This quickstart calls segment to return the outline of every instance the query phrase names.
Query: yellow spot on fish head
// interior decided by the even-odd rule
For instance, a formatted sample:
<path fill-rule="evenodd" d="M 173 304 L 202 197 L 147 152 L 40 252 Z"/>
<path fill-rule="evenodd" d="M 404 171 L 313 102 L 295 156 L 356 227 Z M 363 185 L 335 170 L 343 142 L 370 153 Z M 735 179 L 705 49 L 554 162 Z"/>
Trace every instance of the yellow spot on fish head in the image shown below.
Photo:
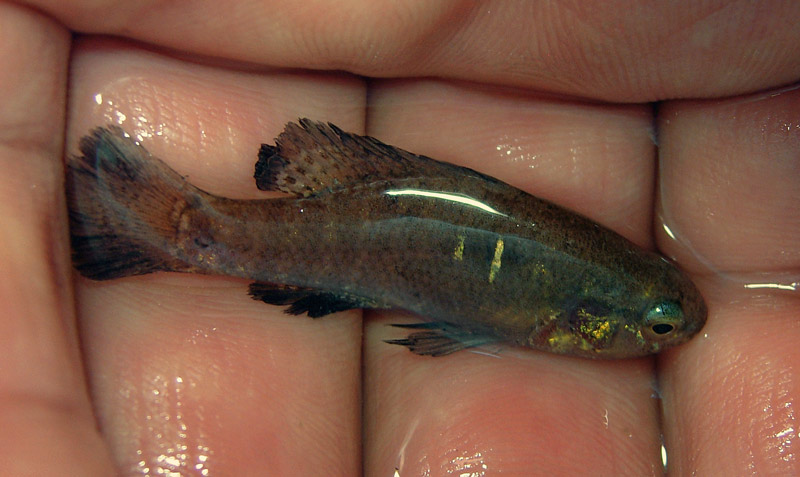
<path fill-rule="evenodd" d="M 574 339 L 573 335 L 562 331 L 559 331 L 554 333 L 549 337 L 547 341 L 550 347 L 555 350 L 569 348 L 573 346 Z"/>
<path fill-rule="evenodd" d="M 587 343 L 590 348 L 600 350 L 607 348 L 616 331 L 617 327 L 610 318 L 603 316 L 593 314 L 584 309 L 577 310 L 578 324 L 576 331 Z"/>
<path fill-rule="evenodd" d="M 625 330 L 633 334 L 635 339 L 637 343 L 641 345 L 645 345 L 647 341 L 644 337 L 639 327 L 631 324 L 626 324 L 624 327 Z"/>

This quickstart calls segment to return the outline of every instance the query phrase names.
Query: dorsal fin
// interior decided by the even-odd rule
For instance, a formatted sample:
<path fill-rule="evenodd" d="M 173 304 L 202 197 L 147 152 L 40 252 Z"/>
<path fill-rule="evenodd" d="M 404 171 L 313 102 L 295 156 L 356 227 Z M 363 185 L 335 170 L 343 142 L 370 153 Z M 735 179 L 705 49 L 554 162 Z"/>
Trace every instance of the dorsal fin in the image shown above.
<path fill-rule="evenodd" d="M 276 190 L 302 196 L 310 196 L 322 191 L 367 182 L 411 177 L 462 174 L 483 175 L 469 169 L 438 161 L 385 144 L 374 138 L 345 132 L 332 124 L 313 121 L 305 118 L 296 123 L 290 121 L 276 140 L 276 146 L 262 144 L 255 168 L 255 177 L 258 188 L 262 190 Z"/>

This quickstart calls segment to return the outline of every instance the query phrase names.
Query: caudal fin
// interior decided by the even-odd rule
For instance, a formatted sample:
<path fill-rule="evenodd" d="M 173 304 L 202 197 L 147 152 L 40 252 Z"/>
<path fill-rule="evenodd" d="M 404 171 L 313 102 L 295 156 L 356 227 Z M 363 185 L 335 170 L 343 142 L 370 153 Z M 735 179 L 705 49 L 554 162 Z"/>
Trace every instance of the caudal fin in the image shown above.
<path fill-rule="evenodd" d="M 91 279 L 102 280 L 149 273 L 161 270 L 176 271 L 188 271 L 192 268 L 174 256 L 173 240 L 180 211 L 188 207 L 194 194 L 203 194 L 160 160 L 150 155 L 145 148 L 117 126 L 95 128 L 79 142 L 81 156 L 72 156 L 67 160 L 66 185 L 73 263 L 80 273 Z"/>

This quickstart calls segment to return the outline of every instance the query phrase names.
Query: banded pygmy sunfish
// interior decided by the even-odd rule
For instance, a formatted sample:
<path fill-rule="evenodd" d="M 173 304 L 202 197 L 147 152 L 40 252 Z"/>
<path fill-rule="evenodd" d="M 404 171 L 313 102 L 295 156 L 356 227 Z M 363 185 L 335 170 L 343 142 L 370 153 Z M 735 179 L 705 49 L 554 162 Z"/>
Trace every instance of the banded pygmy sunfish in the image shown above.
<path fill-rule="evenodd" d="M 707 312 L 703 297 L 685 274 L 661 256 L 642 250 L 621 236 L 581 216 L 476 171 L 416 155 L 371 138 L 344 132 L 335 126 L 305 119 L 288 123 L 273 145 L 261 145 L 254 176 L 258 189 L 283 191 L 291 196 L 264 200 L 232 200 L 207 193 L 193 186 L 117 126 L 99 127 L 80 140 L 80 154 L 67 159 L 67 187 L 73 262 L 79 272 L 90 279 L 104 280 L 163 271 L 216 274 L 252 279 L 249 295 L 270 304 L 287 306 L 286 313 L 318 317 L 353 308 L 409 310 L 425 319 L 426 323 L 396 326 L 413 329 L 407 337 L 386 342 L 406 346 L 415 354 L 436 356 L 496 341 L 558 353 L 593 358 L 621 358 L 645 355 L 685 342 L 703 327 Z"/>

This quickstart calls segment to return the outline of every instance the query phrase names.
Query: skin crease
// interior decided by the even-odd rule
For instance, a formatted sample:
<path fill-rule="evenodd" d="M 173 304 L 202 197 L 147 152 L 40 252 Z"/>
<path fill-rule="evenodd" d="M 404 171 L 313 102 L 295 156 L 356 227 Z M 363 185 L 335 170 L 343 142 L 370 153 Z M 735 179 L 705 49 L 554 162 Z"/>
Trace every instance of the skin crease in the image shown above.
<path fill-rule="evenodd" d="M 0 298 L 4 364 L 0 369 L 1 466 L 10 474 L 73 475 L 146 474 L 168 469 L 201 476 L 269 470 L 276 474 L 390 475 L 397 467 L 402 475 L 458 473 L 660 475 L 659 444 L 663 432 L 673 475 L 798 474 L 798 292 L 765 287 L 800 282 L 798 199 L 800 92 L 783 86 L 798 81 L 800 40 L 796 2 L 775 3 L 768 9 L 749 4 L 662 4 L 657 12 L 621 1 L 594 6 L 511 3 L 405 3 L 391 11 L 358 1 L 329 3 L 255 2 L 220 8 L 220 2 L 41 2 L 0 4 L 0 157 L 6 172 L 1 178 Z M 161 274 L 98 284 L 74 277 L 69 263 L 61 181 L 62 141 L 70 152 L 89 128 L 112 121 L 141 136 L 148 149 L 205 190 L 230 197 L 263 198 L 250 178 L 257 148 L 299 116 L 329 120 L 349 131 L 369 134 L 399 147 L 473 168 L 581 212 L 648 248 L 656 246 L 692 273 L 710 306 L 709 322 L 697 340 L 653 359 L 597 362 L 506 348 L 429 359 L 381 342 L 398 335 L 384 324 L 414 317 L 371 313 L 362 324 L 358 311 L 318 321 L 288 315 L 246 297 L 246 283 L 228 279 Z M 652 124 L 658 126 L 659 164 L 652 143 Z M 118 41 L 92 34 L 109 33 L 136 39 Z M 657 378 L 662 402 L 651 398 Z M 85 32 L 70 44 L 69 29 Z M 668 238 L 662 220 L 678 239 Z"/>

